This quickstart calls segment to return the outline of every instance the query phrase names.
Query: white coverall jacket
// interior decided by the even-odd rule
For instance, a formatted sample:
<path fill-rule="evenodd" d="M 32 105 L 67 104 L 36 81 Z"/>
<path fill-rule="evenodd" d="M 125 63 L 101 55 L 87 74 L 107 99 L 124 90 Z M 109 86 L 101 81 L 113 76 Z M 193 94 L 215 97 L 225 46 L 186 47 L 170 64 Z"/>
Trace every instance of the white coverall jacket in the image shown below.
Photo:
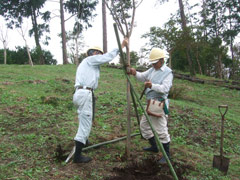
<path fill-rule="evenodd" d="M 92 91 L 85 88 L 90 88 L 94 90 L 97 89 L 98 85 L 98 80 L 100 76 L 100 65 L 109 62 L 115 58 L 118 54 L 119 50 L 118 49 L 114 49 L 114 50 L 108 53 L 102 55 L 98 55 L 90 56 L 84 59 L 78 67 L 77 69 L 75 82 L 75 86 L 76 90 L 73 96 L 73 102 L 77 109 L 79 124 L 77 133 L 74 139 L 76 141 L 78 141 L 84 144 L 85 144 L 89 136 L 91 130 L 93 117 L 93 106 Z M 84 87 L 82 88 L 84 89 L 78 89 L 76 88 L 80 86 Z"/>

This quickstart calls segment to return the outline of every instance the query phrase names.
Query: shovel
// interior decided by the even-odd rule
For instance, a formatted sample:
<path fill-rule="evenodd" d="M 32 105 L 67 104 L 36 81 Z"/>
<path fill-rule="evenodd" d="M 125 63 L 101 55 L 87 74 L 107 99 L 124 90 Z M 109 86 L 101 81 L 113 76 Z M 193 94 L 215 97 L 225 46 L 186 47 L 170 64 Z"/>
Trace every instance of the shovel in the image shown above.
<path fill-rule="evenodd" d="M 221 137 L 220 152 L 220 156 L 214 155 L 213 162 L 213 167 L 216 168 L 225 173 L 226 176 L 228 170 L 229 164 L 230 159 L 223 156 L 223 141 L 224 125 L 224 115 L 227 113 L 228 107 L 227 105 L 219 105 L 218 108 L 221 115 L 222 120 L 221 121 Z M 226 110 L 224 111 L 226 112 L 222 113 L 221 108 Z"/>
<path fill-rule="evenodd" d="M 141 94 L 140 99 L 141 100 L 143 96 L 145 91 L 147 88 L 145 87 Z"/>

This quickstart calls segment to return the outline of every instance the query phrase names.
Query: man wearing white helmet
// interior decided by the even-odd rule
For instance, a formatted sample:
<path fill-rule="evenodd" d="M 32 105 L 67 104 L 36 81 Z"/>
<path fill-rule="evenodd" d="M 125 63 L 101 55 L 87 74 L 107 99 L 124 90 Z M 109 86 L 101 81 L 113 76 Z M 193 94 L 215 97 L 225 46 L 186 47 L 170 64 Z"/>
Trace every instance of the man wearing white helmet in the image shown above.
<path fill-rule="evenodd" d="M 98 80 L 100 76 L 100 65 L 111 61 L 118 55 L 119 51 L 118 49 L 114 49 L 114 50 L 108 53 L 104 54 L 102 49 L 98 47 L 93 47 L 87 50 L 87 56 L 80 64 L 77 69 L 75 83 L 75 88 L 76 90 L 73 96 L 73 102 L 77 107 L 77 109 L 79 124 L 77 133 L 74 139 L 75 141 L 75 148 L 76 146 L 73 163 L 86 163 L 92 160 L 90 157 L 86 157 L 82 155 L 82 149 L 86 143 L 90 133 L 92 125 L 92 121 L 94 117 L 94 109 L 95 103 L 94 94 L 94 90 L 96 90 L 98 86 Z M 124 39 L 122 43 L 122 49 L 127 45 L 128 41 L 127 39 Z"/>
<path fill-rule="evenodd" d="M 133 75 L 140 81 L 144 82 L 145 88 L 146 88 L 145 93 L 147 100 L 153 99 L 161 101 L 165 101 L 165 106 L 164 110 L 165 114 L 161 117 L 149 116 L 153 125 L 166 152 L 166 153 L 170 159 L 170 136 L 168 132 L 167 122 L 167 118 L 168 110 L 169 105 L 167 97 L 169 92 L 172 85 L 173 77 L 172 70 L 164 64 L 164 60 L 165 56 L 164 51 L 158 48 L 153 48 L 150 53 L 149 59 L 149 63 L 153 66 L 145 72 L 138 72 L 133 68 L 129 68 L 129 74 Z M 140 127 L 142 134 L 145 139 L 148 139 L 151 146 L 143 149 L 143 150 L 154 152 L 159 152 L 156 143 L 153 133 L 145 116 L 143 116 L 141 120 Z M 162 157 L 159 162 L 161 164 L 166 162 L 166 158 Z"/>

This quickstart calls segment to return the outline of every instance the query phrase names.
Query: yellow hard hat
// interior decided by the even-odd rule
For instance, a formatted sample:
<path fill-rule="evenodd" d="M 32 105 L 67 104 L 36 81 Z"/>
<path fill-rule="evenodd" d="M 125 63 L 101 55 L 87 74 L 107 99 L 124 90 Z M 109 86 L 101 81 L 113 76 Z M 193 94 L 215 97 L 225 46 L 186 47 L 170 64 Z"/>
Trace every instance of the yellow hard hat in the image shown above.
<path fill-rule="evenodd" d="M 159 59 L 165 58 L 165 54 L 163 50 L 159 48 L 152 48 L 151 53 L 150 51 L 149 62 L 150 64 L 158 62 Z"/>
<path fill-rule="evenodd" d="M 101 50 L 103 49 L 97 46 L 92 46 L 94 47 L 89 48 L 86 53 L 87 53 L 88 56 L 88 52 L 91 50 L 95 50 L 99 51 L 103 54 L 104 54 L 103 50 Z"/>

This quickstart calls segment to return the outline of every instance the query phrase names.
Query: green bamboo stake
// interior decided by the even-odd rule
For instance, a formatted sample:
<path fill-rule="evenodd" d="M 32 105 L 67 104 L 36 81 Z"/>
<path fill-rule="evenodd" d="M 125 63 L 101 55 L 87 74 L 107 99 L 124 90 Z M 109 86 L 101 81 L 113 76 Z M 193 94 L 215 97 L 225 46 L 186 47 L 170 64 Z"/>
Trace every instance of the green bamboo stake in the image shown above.
<path fill-rule="evenodd" d="M 140 118 L 138 112 L 137 106 L 134 95 L 132 91 L 132 88 L 130 88 L 130 92 L 131 94 L 132 100 L 134 107 L 137 120 L 139 127 L 139 131 L 141 135 L 141 138 L 143 138 L 140 128 Z"/>
<path fill-rule="evenodd" d="M 90 149 L 99 147 L 104 145 L 113 143 L 123 140 L 127 138 L 127 136 L 123 136 L 125 137 L 121 137 L 116 139 L 111 140 L 96 144 L 92 145 L 82 149 L 82 151 L 86 151 Z M 75 145 L 65 161 L 65 163 L 68 163 L 70 159 L 71 159 L 75 152 Z M 141 134 L 139 133 L 135 133 L 130 135 L 132 136 L 130 137 L 133 137 Z"/>
<path fill-rule="evenodd" d="M 123 136 L 125 137 L 122 137 L 115 139 L 107 141 L 97 144 L 89 146 L 85 148 L 84 147 L 82 151 L 84 151 L 88 150 L 92 148 L 96 148 L 100 146 L 102 146 L 108 144 L 109 144 L 123 140 L 127 138 L 127 136 Z M 140 135 L 140 133 L 135 133 L 133 134 L 129 135 L 132 137 Z"/>
<path fill-rule="evenodd" d="M 172 174 L 175 180 L 178 180 L 178 178 L 170 161 L 163 147 L 162 143 L 161 143 L 157 134 L 155 130 L 147 113 L 138 96 L 133 87 L 130 79 L 128 75 L 127 74 L 126 65 L 124 59 L 123 51 L 122 50 L 119 36 L 116 24 L 115 23 L 113 24 L 115 32 L 118 45 L 122 62 L 125 68 L 123 68 L 124 72 L 125 75 L 130 85 L 131 89 L 137 100 L 140 105 L 141 109 L 143 110 L 144 114 L 146 117 L 153 132 L 155 139 L 157 143 L 158 148 L 160 149 L 163 154 L 163 155 L 165 158 Z"/>

